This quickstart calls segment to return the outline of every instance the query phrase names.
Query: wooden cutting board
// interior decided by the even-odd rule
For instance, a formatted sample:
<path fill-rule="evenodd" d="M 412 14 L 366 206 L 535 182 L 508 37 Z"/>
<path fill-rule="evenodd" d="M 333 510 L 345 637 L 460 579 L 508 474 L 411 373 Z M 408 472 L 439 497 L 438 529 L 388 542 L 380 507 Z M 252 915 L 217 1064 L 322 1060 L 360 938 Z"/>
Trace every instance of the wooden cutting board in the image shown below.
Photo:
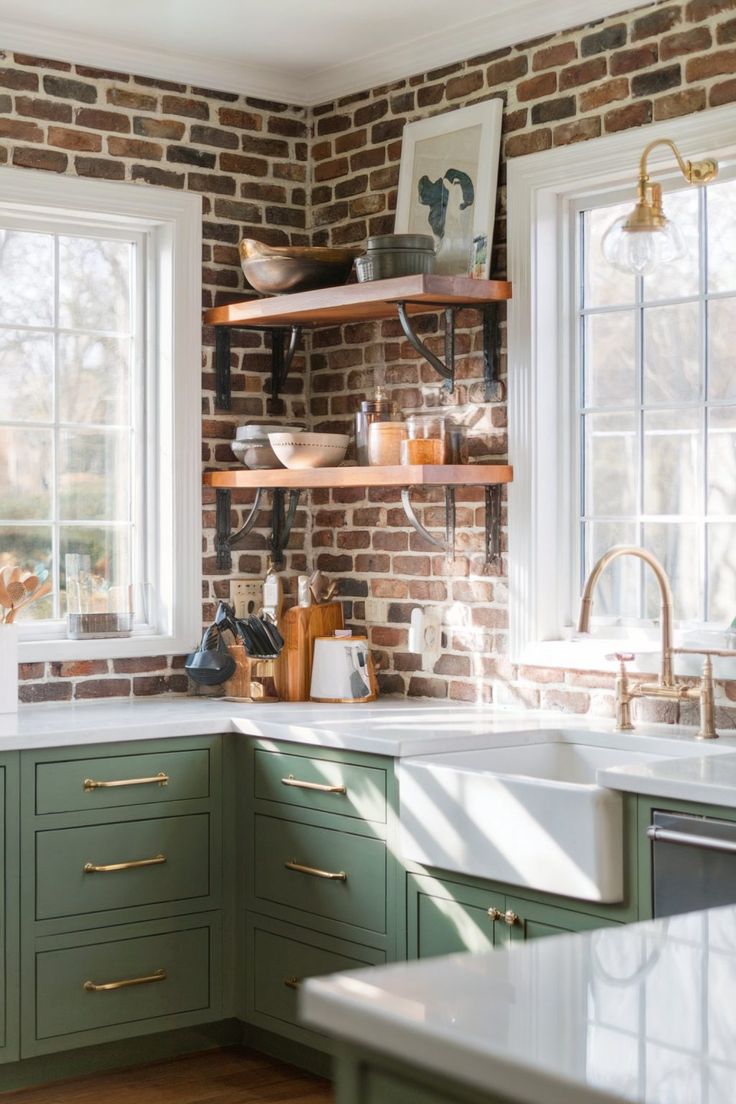
<path fill-rule="evenodd" d="M 276 686 L 280 699 L 284 701 L 309 701 L 314 643 L 316 637 L 333 635 L 336 629 L 344 628 L 343 608 L 341 602 L 330 602 L 325 604 L 306 607 L 293 607 L 285 612 L 279 622 L 279 627 L 285 643 L 277 665 Z"/>

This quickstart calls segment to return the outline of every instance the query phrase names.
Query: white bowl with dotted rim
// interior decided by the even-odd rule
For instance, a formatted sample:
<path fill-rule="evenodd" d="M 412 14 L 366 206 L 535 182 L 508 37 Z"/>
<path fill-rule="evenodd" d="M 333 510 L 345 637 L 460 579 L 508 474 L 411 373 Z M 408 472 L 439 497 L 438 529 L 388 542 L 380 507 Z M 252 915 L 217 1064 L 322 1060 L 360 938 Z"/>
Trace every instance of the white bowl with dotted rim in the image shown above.
<path fill-rule="evenodd" d="M 282 431 L 269 433 L 268 437 L 273 451 L 284 467 L 294 470 L 338 466 L 345 458 L 350 438 L 345 434 Z"/>

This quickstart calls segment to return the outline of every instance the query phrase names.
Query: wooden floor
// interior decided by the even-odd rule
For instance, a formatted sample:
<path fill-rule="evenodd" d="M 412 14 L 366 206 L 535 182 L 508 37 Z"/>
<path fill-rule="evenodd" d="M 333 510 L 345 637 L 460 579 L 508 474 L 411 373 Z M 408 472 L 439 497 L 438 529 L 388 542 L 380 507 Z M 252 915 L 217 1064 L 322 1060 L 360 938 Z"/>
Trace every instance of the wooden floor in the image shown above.
<path fill-rule="evenodd" d="M 286 1104 L 332 1104 L 333 1096 L 328 1082 L 244 1048 L 230 1048 L 185 1057 L 151 1065 L 85 1077 L 48 1086 L 0 1094 L 1 1104 Z"/>

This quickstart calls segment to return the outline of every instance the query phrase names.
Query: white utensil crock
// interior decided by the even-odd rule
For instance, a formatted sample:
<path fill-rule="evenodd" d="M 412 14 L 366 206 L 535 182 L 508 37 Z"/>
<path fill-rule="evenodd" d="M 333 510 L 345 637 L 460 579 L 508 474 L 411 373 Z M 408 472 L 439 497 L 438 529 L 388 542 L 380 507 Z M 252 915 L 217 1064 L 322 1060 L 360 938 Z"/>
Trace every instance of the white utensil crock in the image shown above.
<path fill-rule="evenodd" d="M 18 628 L 16 624 L 0 624 L 0 714 L 15 713 L 18 709 Z"/>

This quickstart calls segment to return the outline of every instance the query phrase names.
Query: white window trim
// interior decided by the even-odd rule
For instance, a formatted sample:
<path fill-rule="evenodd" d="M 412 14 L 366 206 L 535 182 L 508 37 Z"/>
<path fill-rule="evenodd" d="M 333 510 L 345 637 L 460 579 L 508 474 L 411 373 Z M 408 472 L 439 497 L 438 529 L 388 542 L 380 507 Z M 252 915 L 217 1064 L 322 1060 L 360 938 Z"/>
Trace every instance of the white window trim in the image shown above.
<path fill-rule="evenodd" d="M 736 105 L 728 105 L 685 117 L 510 160 L 507 165 L 508 267 L 513 290 L 508 319 L 509 457 L 516 475 L 509 491 L 509 654 L 512 662 L 539 666 L 596 670 L 616 670 L 605 654 L 632 645 L 632 630 L 623 629 L 620 638 L 571 641 L 572 629 L 563 630 L 566 613 L 573 605 L 567 566 L 574 554 L 575 527 L 571 524 L 570 483 L 563 473 L 570 468 L 571 414 L 569 396 L 560 394 L 561 367 L 571 355 L 571 253 L 570 210 L 572 198 L 628 187 L 634 200 L 639 155 L 647 143 L 659 137 L 674 138 L 685 157 L 714 155 L 723 159 L 736 157 Z M 659 669 L 657 645 L 644 641 L 634 669 L 651 672 Z M 657 148 L 649 159 L 650 168 L 671 170 L 671 153 Z M 682 657 L 681 673 L 697 673 L 699 666 L 697 657 Z M 721 677 L 735 677 L 736 662 L 727 659 L 715 673 Z"/>
<path fill-rule="evenodd" d="M 18 658 L 23 662 L 180 654 L 193 648 L 201 632 L 201 295 L 202 197 L 144 185 L 80 179 L 5 167 L 0 170 L 0 204 L 19 215 L 27 208 L 55 219 L 71 215 L 76 223 L 84 220 L 85 212 L 94 211 L 93 223 L 130 220 L 131 226 L 145 225 L 155 244 L 151 261 L 155 266 L 155 300 L 146 307 L 155 321 L 151 329 L 157 368 L 158 392 L 150 406 L 158 426 L 158 477 L 149 488 L 149 508 L 159 518 L 159 542 L 156 550 L 159 608 L 153 612 L 157 630 L 125 638 L 88 641 L 21 639 Z"/>

